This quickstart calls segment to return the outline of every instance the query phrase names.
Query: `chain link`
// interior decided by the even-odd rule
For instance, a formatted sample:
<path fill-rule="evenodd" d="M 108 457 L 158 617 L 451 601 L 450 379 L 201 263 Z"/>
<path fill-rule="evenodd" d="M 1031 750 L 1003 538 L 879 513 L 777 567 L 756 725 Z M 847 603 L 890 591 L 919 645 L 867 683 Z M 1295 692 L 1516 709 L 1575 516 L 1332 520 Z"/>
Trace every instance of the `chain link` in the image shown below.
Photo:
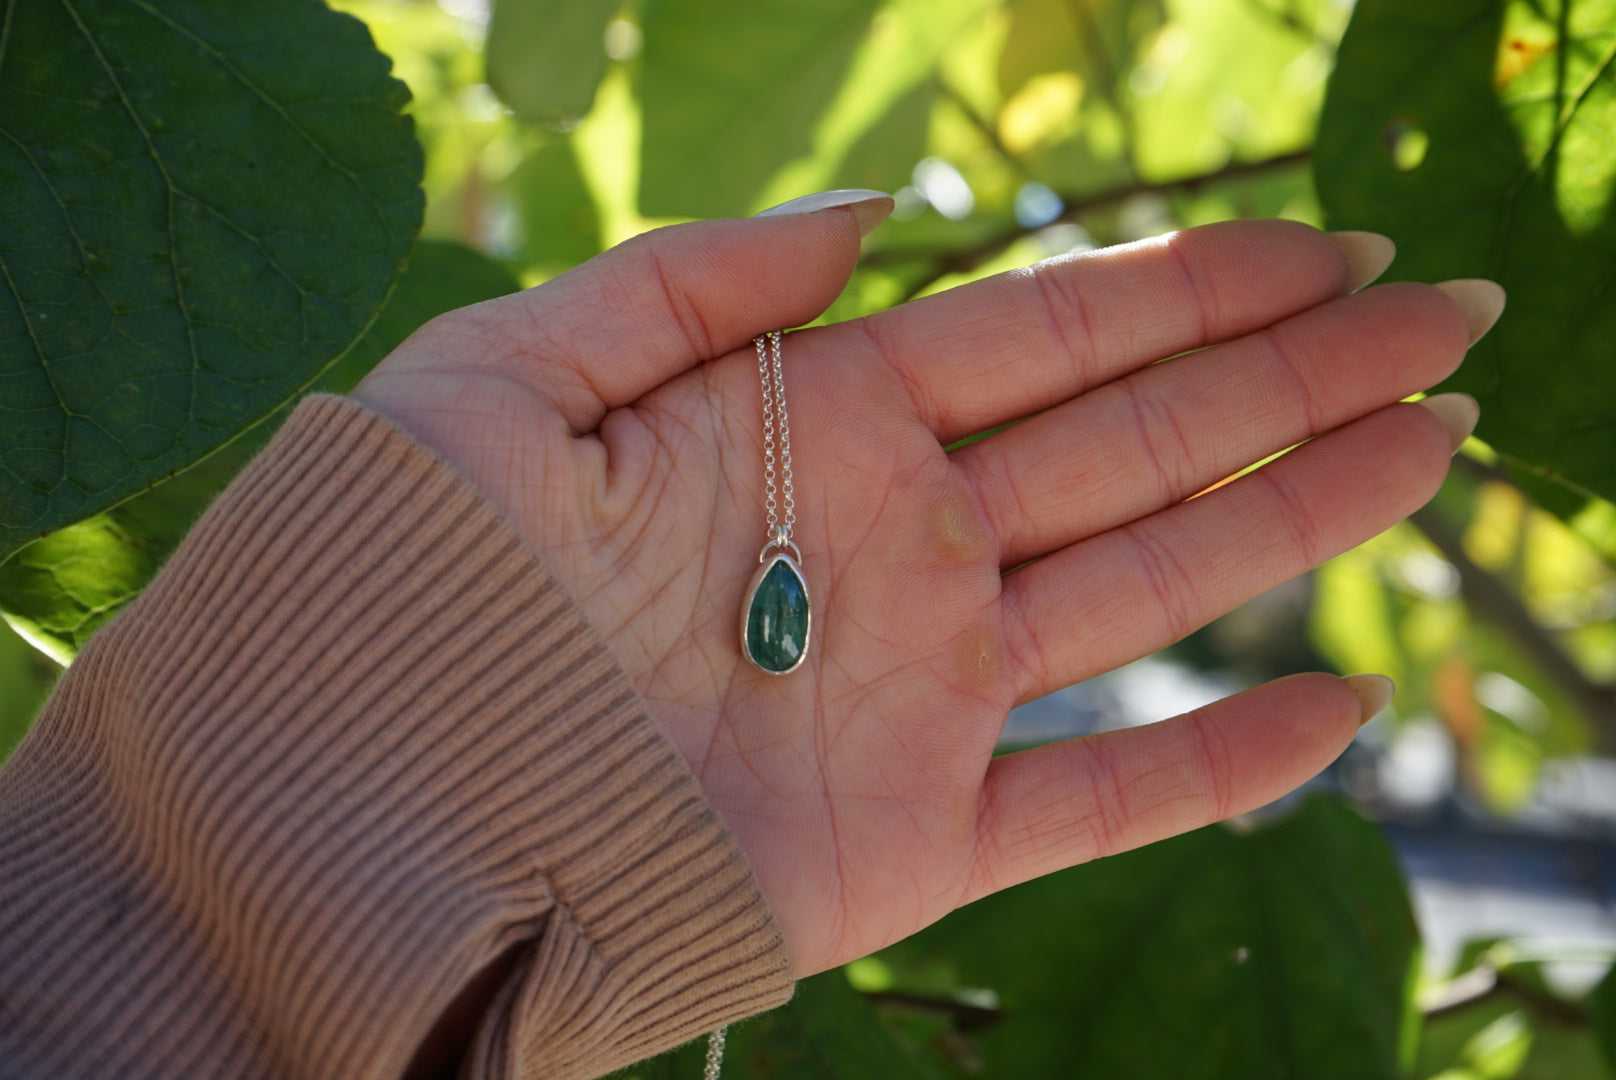
<path fill-rule="evenodd" d="M 782 332 L 776 331 L 755 339 L 762 392 L 764 426 L 765 500 L 770 542 L 783 545 L 790 540 L 795 521 L 794 490 L 790 441 L 789 416 L 786 401 L 782 362 Z M 778 421 L 780 458 L 776 459 L 776 427 Z M 783 500 L 784 520 L 780 519 L 781 500 Z M 777 492 L 777 479 L 782 490 Z"/>
<path fill-rule="evenodd" d="M 727 1028 L 721 1027 L 709 1034 L 705 1064 L 703 1075 L 703 1080 L 719 1080 L 727 1032 Z"/>

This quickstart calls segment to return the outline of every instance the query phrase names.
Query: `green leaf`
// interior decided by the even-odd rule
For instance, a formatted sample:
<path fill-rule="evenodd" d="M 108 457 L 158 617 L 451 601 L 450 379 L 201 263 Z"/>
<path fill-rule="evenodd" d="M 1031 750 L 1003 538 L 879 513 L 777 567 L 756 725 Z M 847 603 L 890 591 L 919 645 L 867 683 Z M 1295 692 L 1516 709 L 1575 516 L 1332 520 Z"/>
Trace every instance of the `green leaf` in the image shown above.
<path fill-rule="evenodd" d="M 869 127 L 849 148 L 837 167 L 832 186 L 839 188 L 862 188 L 894 192 L 909 182 L 916 163 L 926 156 L 925 143 L 928 123 L 937 95 L 936 86 L 924 79 L 897 99 L 888 113 Z"/>
<path fill-rule="evenodd" d="M 816 124 L 836 96 L 856 52 L 869 31 L 877 0 L 753 0 L 741 5 L 649 0 L 646 6 L 640 95 L 643 107 L 641 210 L 649 216 L 726 216 L 747 212 L 771 176 L 788 161 L 811 152 Z"/>
<path fill-rule="evenodd" d="M 283 416 L 279 416 L 192 469 L 100 515 L 58 531 L 23 549 L 0 567 L 0 611 L 16 631 L 61 664 L 69 663 L 91 635 L 138 595 L 210 501 L 263 444 Z M 451 309 L 514 291 L 520 286 L 507 269 L 470 249 L 450 242 L 422 241 L 383 311 L 362 340 L 322 377 L 316 389 L 340 393 L 351 389 L 371 367 L 431 317 Z"/>
<path fill-rule="evenodd" d="M 1590 1001 L 1594 1031 L 1608 1067 L 1616 1073 L 1616 966 L 1612 966 L 1595 990 Z"/>
<path fill-rule="evenodd" d="M 1393 856 L 1378 830 L 1339 804 L 1318 798 L 1281 822 L 1245 835 L 1218 826 L 1028 883 L 973 904 L 891 951 L 897 971 L 946 964 L 961 984 L 996 991 L 1006 1019 L 977 1036 L 989 1076 L 1068 1077 L 1079 1062 L 1083 1075 L 1180 1080 L 1301 1076 L 1358 1080 L 1399 1077 L 1406 1046 L 1409 989 L 1416 948 L 1414 920 Z"/>
<path fill-rule="evenodd" d="M 593 257 L 602 250 L 600 216 L 581 173 L 575 147 L 570 138 L 547 137 L 529 150 L 513 170 L 506 183 L 513 194 L 523 226 L 516 256 L 525 264 L 551 277 Z"/>
<path fill-rule="evenodd" d="M 1385 673 L 1401 687 L 1406 683 L 1404 656 L 1398 645 L 1394 600 L 1380 574 L 1378 553 L 1366 546 L 1349 551 L 1324 564 L 1314 573 L 1315 595 L 1309 616 L 1311 637 L 1322 653 L 1342 672 L 1371 671 Z"/>
<path fill-rule="evenodd" d="M 1115 103 L 1134 65 L 1137 51 L 1157 33 L 1169 16 L 1164 0 L 1013 0 L 1007 5 L 1012 24 L 999 59 L 997 75 L 1002 98 L 1009 100 L 1035 76 L 1071 70 L 1081 78 L 1084 89 Z"/>
<path fill-rule="evenodd" d="M 605 67 L 604 30 L 621 5 L 621 0 L 495 0 L 487 32 L 486 58 L 488 84 L 524 120 L 551 123 L 575 120 L 589 111 Z"/>
<path fill-rule="evenodd" d="M 38 536 L 103 510 L 195 462 L 286 402 L 363 333 L 388 294 L 421 219 L 420 152 L 401 110 L 408 96 L 360 23 L 310 0 L 273 0 L 232 6 L 195 0 L 66 0 L 7 5 L 0 80 L 0 188 L 7 211 L 0 239 L 0 379 L 0 558 Z"/>
<path fill-rule="evenodd" d="M 17 633 L 62 665 L 67 665 L 90 635 L 138 595 L 217 488 L 202 483 L 214 470 L 202 469 L 152 489 L 110 511 L 62 529 L 22 549 L 0 567 L 0 603 L 8 621 Z"/>
<path fill-rule="evenodd" d="M 1477 1032 L 1465 1045 L 1461 1057 L 1466 1070 L 1479 1080 L 1509 1080 L 1518 1074 L 1531 1052 L 1533 1039 L 1532 1026 L 1522 1012 L 1515 1010 L 1502 1015 Z"/>
<path fill-rule="evenodd" d="M 1375 229 L 1391 235 L 1400 248 L 1393 275 L 1422 281 L 1478 275 L 1498 279 L 1510 293 L 1510 310 L 1443 388 L 1467 391 L 1481 400 L 1480 438 L 1541 474 L 1608 497 L 1616 493 L 1616 366 L 1612 364 L 1616 317 L 1609 286 L 1616 271 L 1616 221 L 1610 213 L 1616 166 L 1609 135 L 1616 125 L 1616 0 L 1516 0 L 1437 0 L 1413 5 L 1393 0 L 1362 0 L 1345 35 L 1321 122 L 1316 159 L 1316 180 L 1330 227 Z"/>
<path fill-rule="evenodd" d="M 928 1058 L 905 1047 L 884 1024 L 871 1002 L 852 988 L 839 968 L 797 983 L 796 994 L 788 1005 L 733 1027 L 729 1030 L 723 1072 L 727 1080 L 920 1080 L 941 1076 L 941 1071 Z M 616 1080 L 685 1080 L 702 1075 L 705 1040 L 616 1074 Z"/>
<path fill-rule="evenodd" d="M 31 724 L 48 694 L 59 670 L 6 625 L 0 622 L 0 765 L 4 762 Z"/>
<path fill-rule="evenodd" d="M 1563 1000 L 1547 1008 L 1529 1006 L 1522 1010 L 1523 998 L 1513 991 L 1484 995 L 1456 1009 L 1445 1009 L 1427 1018 L 1421 1035 L 1418 1059 L 1410 1075 L 1413 1080 L 1570 1080 L 1608 1080 L 1612 1072 L 1603 1064 L 1594 1029 L 1576 1021 L 1577 1003 Z M 1534 985 L 1533 997 L 1541 1001 L 1559 999 L 1557 994 Z M 1522 969 L 1512 965 L 1509 974 L 1518 979 Z"/>
<path fill-rule="evenodd" d="M 990 25 L 996 9 L 991 0 L 890 0 L 879 12 L 851 61 L 846 76 L 812 134 L 811 151 L 779 169 L 754 201 L 754 207 L 778 202 L 812 191 L 844 186 L 864 186 L 893 191 L 908 182 L 933 130 L 932 102 L 938 97 L 937 86 L 960 76 L 959 70 L 945 72 L 961 41 L 991 35 Z"/>

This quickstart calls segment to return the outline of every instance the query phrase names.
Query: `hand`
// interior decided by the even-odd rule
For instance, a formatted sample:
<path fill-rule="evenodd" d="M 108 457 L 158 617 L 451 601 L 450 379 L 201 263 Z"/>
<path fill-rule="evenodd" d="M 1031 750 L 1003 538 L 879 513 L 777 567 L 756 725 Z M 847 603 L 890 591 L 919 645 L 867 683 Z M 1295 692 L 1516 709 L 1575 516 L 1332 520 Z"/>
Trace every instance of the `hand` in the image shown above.
<path fill-rule="evenodd" d="M 1010 707 L 1155 651 L 1252 596 L 1384 530 L 1432 496 L 1475 413 L 1469 399 L 1449 398 L 1432 409 L 1395 402 L 1444 378 L 1496 316 L 1503 296 L 1492 284 L 1388 285 L 1351 295 L 1353 246 L 1291 222 L 1231 223 L 1045 263 L 848 323 L 791 333 L 784 342 L 800 546 L 816 615 L 807 663 L 786 678 L 760 674 L 739 653 L 740 606 L 764 539 L 761 394 L 753 337 L 814 319 L 844 286 L 857 257 L 860 228 L 890 204 L 677 226 L 646 234 L 541 287 L 437 318 L 390 356 L 356 392 L 451 461 L 499 507 L 578 599 L 746 852 L 801 977 L 878 949 L 978 897 L 1026 879 L 1182 832 L 1265 804 L 1315 774 L 1349 743 L 1364 713 L 1352 685 L 1327 674 L 1287 677 L 1172 721 L 991 757 Z M 1318 435 L 1305 446 L 1208 494 L 1190 497 L 1271 454 Z M 1023 416 L 1025 423 L 950 453 L 949 444 Z"/>

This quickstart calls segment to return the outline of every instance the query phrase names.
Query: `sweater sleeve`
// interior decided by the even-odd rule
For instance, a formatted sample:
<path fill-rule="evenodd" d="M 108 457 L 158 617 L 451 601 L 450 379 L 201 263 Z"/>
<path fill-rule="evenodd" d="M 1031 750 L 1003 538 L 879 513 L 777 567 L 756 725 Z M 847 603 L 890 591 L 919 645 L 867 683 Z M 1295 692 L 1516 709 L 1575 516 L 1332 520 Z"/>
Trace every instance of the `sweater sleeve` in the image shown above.
<path fill-rule="evenodd" d="M 451 469 L 385 419 L 341 397 L 305 400 L 269 446 L 216 502 L 144 595 L 87 646 L 0 777 L 0 1077 L 11 1078 L 397 1078 L 456 994 L 499 957 L 509 964 L 462 1075 L 493 1078 L 594 1077 L 786 1000 L 792 983 L 778 932 L 738 847 L 582 612 L 497 512 Z"/>

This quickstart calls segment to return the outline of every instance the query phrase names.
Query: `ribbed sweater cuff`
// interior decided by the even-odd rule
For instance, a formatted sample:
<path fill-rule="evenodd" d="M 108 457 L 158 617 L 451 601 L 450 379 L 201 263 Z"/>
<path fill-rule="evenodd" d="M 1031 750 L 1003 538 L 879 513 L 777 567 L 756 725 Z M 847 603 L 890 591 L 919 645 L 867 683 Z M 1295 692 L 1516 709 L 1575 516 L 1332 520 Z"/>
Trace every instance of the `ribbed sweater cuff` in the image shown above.
<path fill-rule="evenodd" d="M 0 1074 L 30 1077 L 398 1077 L 429 1027 L 473 975 L 514 948 L 518 959 L 477 1036 L 470 1076 L 563 1078 L 598 1075 L 785 1000 L 792 986 L 779 936 L 738 848 L 578 607 L 493 508 L 447 466 L 389 422 L 340 397 L 306 400 L 268 447 L 213 506 L 148 591 L 86 648 L 0 779 Z"/>

